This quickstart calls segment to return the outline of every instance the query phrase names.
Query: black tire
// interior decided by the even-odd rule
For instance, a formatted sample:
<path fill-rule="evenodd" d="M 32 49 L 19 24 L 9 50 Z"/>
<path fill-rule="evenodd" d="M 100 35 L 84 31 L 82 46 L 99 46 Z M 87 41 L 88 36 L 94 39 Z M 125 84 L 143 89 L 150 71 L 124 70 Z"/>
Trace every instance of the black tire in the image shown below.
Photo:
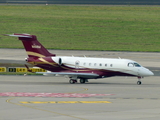
<path fill-rule="evenodd" d="M 137 84 L 140 85 L 141 85 L 141 81 L 138 81 Z"/>
<path fill-rule="evenodd" d="M 81 84 L 85 83 L 85 79 L 80 79 L 80 83 L 83 83 Z"/>
<path fill-rule="evenodd" d="M 74 80 L 71 79 L 69 82 L 70 84 L 74 84 L 75 83 Z"/>

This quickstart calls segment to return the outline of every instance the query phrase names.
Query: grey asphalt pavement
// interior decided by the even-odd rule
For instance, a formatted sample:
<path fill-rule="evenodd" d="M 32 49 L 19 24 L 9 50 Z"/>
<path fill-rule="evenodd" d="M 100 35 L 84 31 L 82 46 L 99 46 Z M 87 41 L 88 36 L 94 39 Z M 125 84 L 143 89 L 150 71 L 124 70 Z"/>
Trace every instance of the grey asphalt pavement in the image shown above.
<path fill-rule="evenodd" d="M 142 79 L 142 85 L 137 85 L 136 83 L 138 79 L 135 77 L 114 77 L 102 79 L 94 80 L 89 80 L 89 82 L 85 84 L 69 84 L 69 79 L 63 77 L 41 76 L 22 76 L 0 75 L 0 120 L 67 120 L 107 120 L 156 120 L 160 119 L 160 87 L 159 74 L 160 66 L 159 62 L 160 58 L 160 53 L 131 52 L 118 52 L 96 51 L 74 51 L 54 50 L 50 50 L 51 52 L 61 56 L 62 55 L 68 55 L 92 57 L 103 57 L 118 58 L 118 57 L 131 59 L 136 61 L 142 65 L 151 69 L 157 76 L 146 77 Z M 23 49 L 0 49 L 0 62 L 16 62 L 18 61 L 23 63 L 27 55 Z"/>

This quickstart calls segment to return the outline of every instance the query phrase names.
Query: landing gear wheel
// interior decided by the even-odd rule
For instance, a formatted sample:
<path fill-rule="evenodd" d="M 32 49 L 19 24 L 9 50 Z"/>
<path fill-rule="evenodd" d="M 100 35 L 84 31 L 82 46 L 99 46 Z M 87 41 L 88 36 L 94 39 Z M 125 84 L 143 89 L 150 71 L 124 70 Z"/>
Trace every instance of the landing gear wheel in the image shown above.
<path fill-rule="evenodd" d="M 80 79 L 80 83 L 85 83 L 87 81 L 84 79 Z"/>
<path fill-rule="evenodd" d="M 141 81 L 137 81 L 137 84 L 140 85 L 141 85 Z"/>
<path fill-rule="evenodd" d="M 70 81 L 70 84 L 73 84 L 77 82 L 77 80 L 70 79 L 69 83 Z"/>
<path fill-rule="evenodd" d="M 141 83 L 141 78 L 143 78 L 143 76 L 138 76 L 138 79 L 137 84 L 140 85 L 141 85 L 142 81 Z"/>

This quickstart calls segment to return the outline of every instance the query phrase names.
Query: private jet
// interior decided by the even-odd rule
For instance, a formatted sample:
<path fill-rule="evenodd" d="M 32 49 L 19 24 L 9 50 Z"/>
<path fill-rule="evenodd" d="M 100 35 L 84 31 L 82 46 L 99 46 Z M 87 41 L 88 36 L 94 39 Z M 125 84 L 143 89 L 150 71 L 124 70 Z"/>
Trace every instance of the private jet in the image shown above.
<path fill-rule="evenodd" d="M 137 77 L 138 79 L 137 84 L 141 86 L 141 78 L 154 75 L 150 70 L 142 66 L 138 63 L 137 62 L 132 60 L 126 59 L 116 58 L 118 59 L 112 58 L 99 58 L 87 57 L 61 56 L 55 56 L 57 55 L 51 53 L 38 41 L 36 36 L 35 35 L 25 34 L 18 34 L 14 33 L 16 34 L 5 34 L 6 36 L 10 36 L 17 37 L 23 44 L 25 49 L 28 56 L 28 58 L 26 58 L 26 62 L 33 65 L 44 69 L 48 71 L 46 72 L 35 72 L 39 74 L 58 76 L 67 76 L 70 80 L 68 82 L 72 84 L 77 83 L 78 79 L 80 83 L 84 83 L 88 82 L 88 79 L 95 79 L 106 78 L 116 76 L 130 76 Z M 28 67 L 26 66 L 28 69 L 28 71 L 30 71 Z"/>

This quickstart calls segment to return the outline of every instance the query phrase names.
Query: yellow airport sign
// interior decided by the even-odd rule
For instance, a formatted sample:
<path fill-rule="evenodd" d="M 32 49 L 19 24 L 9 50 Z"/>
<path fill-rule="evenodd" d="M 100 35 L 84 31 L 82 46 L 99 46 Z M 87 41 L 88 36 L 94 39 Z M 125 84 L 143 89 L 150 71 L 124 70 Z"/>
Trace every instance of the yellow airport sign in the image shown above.
<path fill-rule="evenodd" d="M 6 70 L 6 67 L 0 67 L 0 72 L 6 72 L 7 68 Z"/>
<path fill-rule="evenodd" d="M 14 72 L 21 73 L 19 72 L 24 73 L 28 72 L 27 68 L 23 67 L 9 67 L 8 70 L 8 72 Z M 31 70 L 33 72 L 46 72 L 46 70 L 41 68 L 29 68 L 29 70 Z M 0 72 L 3 71 L 7 72 L 6 71 L 6 67 L 5 69 L 3 68 L 4 69 L 0 69 L 1 71 Z M 1 66 L 1 68 L 2 68 L 2 67 Z"/>
<path fill-rule="evenodd" d="M 16 68 L 12 67 L 9 67 L 8 70 L 8 72 L 16 72 Z"/>
<path fill-rule="evenodd" d="M 47 72 L 45 69 L 39 68 L 28 68 L 33 72 Z"/>
<path fill-rule="evenodd" d="M 27 68 L 16 68 L 16 72 L 28 72 Z"/>

